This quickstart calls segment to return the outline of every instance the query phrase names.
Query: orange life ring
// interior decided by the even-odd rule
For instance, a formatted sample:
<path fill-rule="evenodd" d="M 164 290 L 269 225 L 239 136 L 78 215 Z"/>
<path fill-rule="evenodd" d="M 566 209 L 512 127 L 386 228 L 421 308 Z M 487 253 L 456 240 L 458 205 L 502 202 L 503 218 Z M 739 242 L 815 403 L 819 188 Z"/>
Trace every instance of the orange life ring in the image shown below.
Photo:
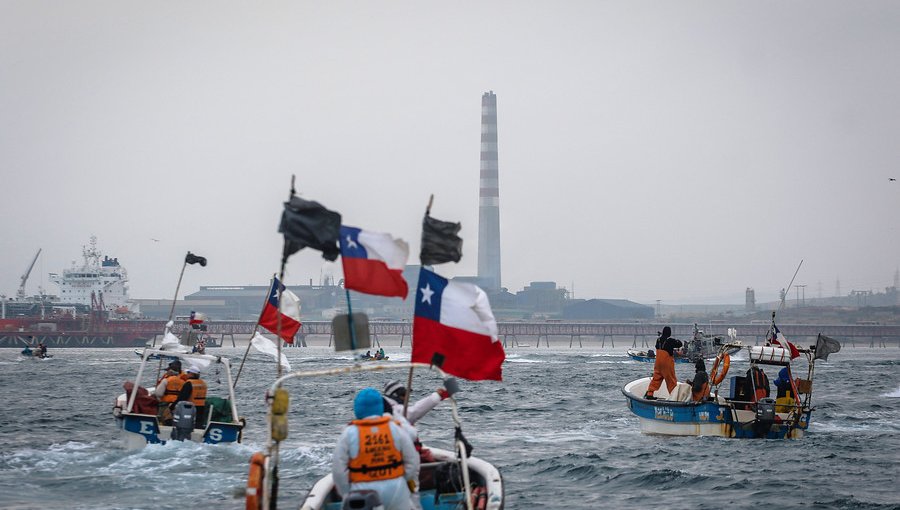
<path fill-rule="evenodd" d="M 257 452 L 251 455 L 249 472 L 246 491 L 246 510 L 261 510 L 263 498 L 264 490 L 265 462 L 266 457 L 262 452 Z"/>
<path fill-rule="evenodd" d="M 730 367 L 730 356 L 727 352 L 722 355 L 718 355 L 715 360 L 711 373 L 710 378 L 712 385 L 718 385 L 723 381 L 727 374 Z M 718 372 L 720 361 L 722 362 L 722 371 L 720 375 Z"/>
<path fill-rule="evenodd" d="M 472 491 L 472 498 L 473 502 L 472 507 L 476 510 L 485 510 L 487 505 L 487 492 L 486 488 L 482 486 L 477 486 Z"/>

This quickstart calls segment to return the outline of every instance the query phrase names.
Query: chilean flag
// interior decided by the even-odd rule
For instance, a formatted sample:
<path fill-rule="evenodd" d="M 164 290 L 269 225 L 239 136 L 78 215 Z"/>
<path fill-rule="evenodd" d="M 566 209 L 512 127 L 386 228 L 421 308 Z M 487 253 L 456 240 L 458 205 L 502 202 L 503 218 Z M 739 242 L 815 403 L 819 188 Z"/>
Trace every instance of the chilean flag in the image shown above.
<path fill-rule="evenodd" d="M 483 290 L 473 284 L 450 281 L 422 267 L 417 288 L 413 329 L 412 362 L 431 363 L 435 354 L 443 355 L 442 370 L 452 375 L 471 380 L 502 380 L 502 364 L 505 359 L 505 353 L 498 339 L 498 328 L 486 295 Z"/>
<path fill-rule="evenodd" d="M 258 325 L 279 336 L 279 314 L 281 318 L 280 337 L 286 342 L 292 344 L 294 337 L 301 326 L 300 317 L 300 304 L 299 297 L 284 287 L 277 278 L 273 278 L 273 283 L 268 294 L 268 298 L 261 313 Z M 279 287 L 282 291 L 281 313 L 279 313 L 278 298 Z"/>
<path fill-rule="evenodd" d="M 204 322 L 206 318 L 205 314 L 201 313 L 196 313 L 195 311 L 191 311 L 189 321 L 189 325 L 198 325 Z"/>
<path fill-rule="evenodd" d="M 340 229 L 340 249 L 344 274 L 344 288 L 369 294 L 407 298 L 408 287 L 402 273 L 407 261 L 409 251 L 407 243 L 401 239 L 393 239 L 389 234 L 369 232 L 361 229 L 342 225 Z"/>
<path fill-rule="evenodd" d="M 773 322 L 773 328 L 772 336 L 770 339 L 770 344 L 778 344 L 783 348 L 789 350 L 791 359 L 794 359 L 800 356 L 800 352 L 795 345 L 789 342 L 776 325 L 775 326 Z"/>

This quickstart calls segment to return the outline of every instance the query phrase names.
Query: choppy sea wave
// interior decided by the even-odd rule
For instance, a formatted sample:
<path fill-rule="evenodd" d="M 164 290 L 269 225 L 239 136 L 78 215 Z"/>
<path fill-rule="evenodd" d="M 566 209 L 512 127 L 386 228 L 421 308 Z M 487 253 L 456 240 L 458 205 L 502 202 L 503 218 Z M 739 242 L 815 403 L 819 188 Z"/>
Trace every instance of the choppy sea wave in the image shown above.
<path fill-rule="evenodd" d="M 742 440 L 650 436 L 639 433 L 637 420 L 627 408 L 620 388 L 631 380 L 651 374 L 652 364 L 632 361 L 623 348 L 551 348 L 519 347 L 508 349 L 503 383 L 462 381 L 458 402 L 463 428 L 477 455 L 495 464 L 504 476 L 508 508 L 754 508 L 760 506 L 863 509 L 900 509 L 900 469 L 896 454 L 900 449 L 900 354 L 897 349 L 845 349 L 816 367 L 813 420 L 806 436 L 798 441 Z M 139 361 L 131 350 L 57 349 L 53 359 L 40 362 L 20 357 L 16 349 L 0 350 L 0 397 L 6 406 L 0 417 L 0 507 L 26 509 L 157 509 L 171 506 L 242 509 L 249 456 L 266 445 L 264 393 L 276 374 L 270 359 L 252 354 L 238 385 L 238 411 L 248 422 L 243 444 L 211 446 L 176 442 L 128 452 L 121 447 L 111 412 L 114 397 L 122 391 L 122 382 L 133 378 Z M 380 388 L 388 378 L 405 379 L 406 373 L 362 373 L 342 380 L 302 381 L 292 387 L 290 435 L 281 448 L 281 506 L 294 508 L 315 480 L 328 470 L 336 438 L 351 415 L 353 393 L 364 385 Z M 353 362 L 351 356 L 318 347 L 286 350 L 297 369 L 329 368 Z M 453 437 L 446 403 L 419 422 L 420 435 L 426 443 L 447 448 Z M 422 396 L 436 388 L 437 381 L 416 374 L 412 394 Z M 393 360 L 409 360 L 409 346 L 384 348 Z M 243 348 L 216 350 L 239 362 Z M 680 378 L 691 377 L 692 366 L 675 366 Z M 746 370 L 746 361 L 732 359 L 732 371 Z"/>

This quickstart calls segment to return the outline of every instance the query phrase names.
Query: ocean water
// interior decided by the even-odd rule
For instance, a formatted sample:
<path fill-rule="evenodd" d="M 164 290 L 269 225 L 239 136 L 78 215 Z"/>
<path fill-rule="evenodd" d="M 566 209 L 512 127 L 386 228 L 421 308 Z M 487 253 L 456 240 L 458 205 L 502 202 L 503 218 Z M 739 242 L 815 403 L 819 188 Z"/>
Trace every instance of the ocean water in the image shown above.
<path fill-rule="evenodd" d="M 817 365 L 813 399 L 816 410 L 805 438 L 793 441 L 684 438 L 642 435 L 619 389 L 629 381 L 649 375 L 653 365 L 630 360 L 622 348 L 562 348 L 508 348 L 503 383 L 462 381 L 458 400 L 465 433 L 478 456 L 498 466 L 505 480 L 506 508 L 650 508 L 687 509 L 752 508 L 767 504 L 783 508 L 900 509 L 900 348 L 846 348 Z M 122 449 L 111 410 L 124 381 L 135 377 L 139 361 L 131 349 L 56 349 L 51 360 L 24 359 L 16 349 L 0 349 L 0 508 L 33 509 L 77 509 L 242 508 L 249 456 L 266 445 L 264 392 L 274 378 L 275 366 L 261 355 L 251 355 L 237 388 L 238 412 L 248 420 L 242 445 L 217 446 L 175 442 L 134 451 Z M 296 508 L 313 482 L 329 469 L 334 442 L 351 415 L 353 394 L 364 385 L 379 388 L 390 378 L 406 379 L 406 370 L 298 380 L 287 384 L 291 392 L 290 436 L 282 446 L 280 508 Z M 346 366 L 351 357 L 320 347 L 286 350 L 294 368 L 307 370 Z M 447 448 L 453 436 L 448 404 L 443 403 L 418 424 L 424 442 Z M 412 396 L 420 398 L 440 384 L 436 376 L 416 372 Z M 409 346 L 384 348 L 393 359 L 409 359 Z M 211 349 L 239 362 L 243 348 Z M 692 375 L 691 365 L 675 367 L 681 380 Z M 746 371 L 746 362 L 733 361 L 732 371 Z M 224 380 L 223 374 L 204 374 L 207 381 Z"/>

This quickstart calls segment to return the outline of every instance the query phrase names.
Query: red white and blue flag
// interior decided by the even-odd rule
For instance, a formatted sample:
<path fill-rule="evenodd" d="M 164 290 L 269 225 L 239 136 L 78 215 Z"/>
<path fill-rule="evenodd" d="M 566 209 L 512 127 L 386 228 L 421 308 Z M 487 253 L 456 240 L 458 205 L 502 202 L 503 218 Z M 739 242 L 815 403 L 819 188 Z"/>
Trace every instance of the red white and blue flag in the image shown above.
<path fill-rule="evenodd" d="M 258 322 L 260 326 L 279 336 L 286 342 L 292 344 L 294 337 L 301 326 L 300 317 L 300 302 L 299 297 L 289 290 L 285 288 L 277 278 L 273 278 L 273 282 Z M 278 295 L 279 288 L 281 292 L 281 305 L 279 308 Z M 280 333 L 279 330 L 279 315 L 280 317 Z"/>
<path fill-rule="evenodd" d="M 413 331 L 412 362 L 433 363 L 437 354 L 444 359 L 440 367 L 447 373 L 470 380 L 502 380 L 502 364 L 505 359 L 505 353 L 498 339 L 498 328 L 486 295 L 483 290 L 473 284 L 450 281 L 422 267 L 417 287 Z"/>
<path fill-rule="evenodd" d="M 401 239 L 394 239 L 390 234 L 370 232 L 354 227 L 341 225 L 339 242 L 344 274 L 344 288 L 368 294 L 407 298 L 408 286 L 402 274 L 408 258 L 409 250 L 407 243 Z"/>
<path fill-rule="evenodd" d="M 195 311 L 191 311 L 189 321 L 189 325 L 198 325 L 203 323 L 206 319 L 205 314 L 201 313 L 196 313 Z"/>
<path fill-rule="evenodd" d="M 800 353 L 796 346 L 788 341 L 784 335 L 780 331 L 773 321 L 773 328 L 770 332 L 769 344 L 779 345 L 790 352 L 790 358 L 793 359 L 799 357 Z"/>

